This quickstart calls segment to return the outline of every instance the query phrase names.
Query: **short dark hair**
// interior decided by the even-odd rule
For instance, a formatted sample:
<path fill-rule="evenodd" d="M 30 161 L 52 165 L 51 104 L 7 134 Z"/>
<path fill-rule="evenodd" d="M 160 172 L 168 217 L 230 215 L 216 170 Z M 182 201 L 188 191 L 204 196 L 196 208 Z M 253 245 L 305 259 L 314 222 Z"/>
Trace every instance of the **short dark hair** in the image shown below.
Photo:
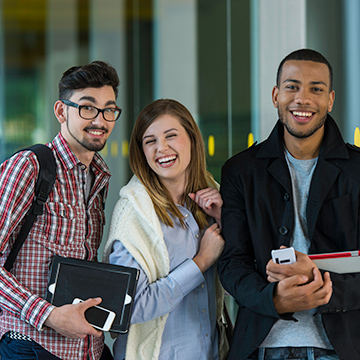
<path fill-rule="evenodd" d="M 116 99 L 118 94 L 119 79 L 116 70 L 108 64 L 102 61 L 94 61 L 89 64 L 81 66 L 74 66 L 65 71 L 59 83 L 59 99 L 63 100 L 70 98 L 75 90 L 83 89 L 91 87 L 94 88 L 99 88 L 108 85 L 113 87 Z"/>
<path fill-rule="evenodd" d="M 333 78 L 333 74 L 332 67 L 328 61 L 323 55 L 316 51 L 311 49 L 299 49 L 287 55 L 281 62 L 278 68 L 276 82 L 276 86 L 279 87 L 280 79 L 282 70 L 284 63 L 291 60 L 304 61 L 312 61 L 320 63 L 326 64 L 329 70 L 330 78 L 330 90 L 332 90 Z"/>

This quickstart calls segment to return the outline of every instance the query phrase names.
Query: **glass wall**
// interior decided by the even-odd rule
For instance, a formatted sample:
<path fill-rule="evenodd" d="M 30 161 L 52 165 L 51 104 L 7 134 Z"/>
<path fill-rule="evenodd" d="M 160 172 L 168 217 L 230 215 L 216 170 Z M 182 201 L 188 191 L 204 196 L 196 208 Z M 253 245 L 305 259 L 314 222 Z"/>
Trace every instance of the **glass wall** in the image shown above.
<path fill-rule="evenodd" d="M 126 154 L 126 143 L 136 116 L 143 107 L 156 98 L 171 97 L 183 102 L 191 111 L 202 129 L 206 145 L 210 136 L 211 151 L 208 157 L 209 167 L 220 181 L 219 168 L 227 157 L 245 147 L 247 134 L 250 130 L 250 85 L 249 2 L 206 0 L 77 0 L 65 0 L 60 2 L 55 0 L 1 0 L 1 50 L 0 69 L 2 73 L 1 92 L 1 162 L 18 149 L 31 143 L 50 141 L 59 128 L 51 109 L 57 98 L 57 84 L 63 71 L 72 65 L 81 64 L 97 59 L 108 61 L 118 70 L 121 80 L 119 104 L 124 110 L 120 124 L 110 138 L 118 142 L 117 146 L 109 144 L 103 155 L 120 161 Z M 129 169 L 124 167 L 126 174 L 124 181 L 129 177 Z"/>
<path fill-rule="evenodd" d="M 199 0 L 197 8 L 198 26 L 197 30 L 198 48 L 198 97 L 199 123 L 203 136 L 208 147 L 208 167 L 219 182 L 221 167 L 226 159 L 232 155 L 246 148 L 247 144 L 247 137 L 250 131 L 251 116 L 250 111 L 251 104 L 250 97 L 250 9 L 248 1 L 233 1 Z M 213 154 L 209 148 L 209 136 L 214 136 L 215 150 Z"/>
<path fill-rule="evenodd" d="M 30 6 L 24 1 L 21 5 L 16 1 L 6 1 L 2 2 L 1 37 L 1 71 L 2 75 L 1 82 L 1 117 L 2 137 L 1 160 L 10 155 L 16 150 L 24 145 L 33 143 L 35 137 L 40 136 L 37 132 L 43 127 L 42 113 L 41 109 L 44 104 L 42 67 L 44 63 L 45 19 L 45 3 L 40 1 Z"/>

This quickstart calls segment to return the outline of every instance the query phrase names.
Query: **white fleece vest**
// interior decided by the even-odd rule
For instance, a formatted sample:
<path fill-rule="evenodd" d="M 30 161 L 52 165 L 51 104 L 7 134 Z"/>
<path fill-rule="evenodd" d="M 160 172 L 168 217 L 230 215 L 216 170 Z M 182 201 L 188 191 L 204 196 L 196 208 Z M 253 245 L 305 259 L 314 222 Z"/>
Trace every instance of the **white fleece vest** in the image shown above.
<path fill-rule="evenodd" d="M 108 239 L 104 251 L 104 261 L 108 262 L 109 256 L 112 249 L 112 245 L 115 240 L 119 240 L 131 254 L 143 269 L 150 283 L 167 276 L 170 270 L 168 251 L 164 241 L 160 223 L 151 200 L 145 188 L 136 176 L 133 176 L 129 183 L 120 190 L 120 198 L 115 206 L 111 221 Z M 126 360 L 157 360 L 160 352 L 161 342 L 163 332 L 168 314 L 144 323 L 130 325 L 127 343 L 126 354 Z"/>

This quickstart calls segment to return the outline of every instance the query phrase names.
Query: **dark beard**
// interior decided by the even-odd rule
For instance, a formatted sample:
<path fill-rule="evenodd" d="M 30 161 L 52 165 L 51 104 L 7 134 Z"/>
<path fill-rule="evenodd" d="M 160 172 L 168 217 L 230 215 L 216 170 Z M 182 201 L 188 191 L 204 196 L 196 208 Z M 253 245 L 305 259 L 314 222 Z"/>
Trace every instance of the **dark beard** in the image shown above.
<path fill-rule="evenodd" d="M 91 143 L 85 140 L 83 141 L 81 141 L 77 139 L 75 139 L 76 141 L 86 149 L 90 151 L 101 151 L 104 147 L 106 143 L 107 142 L 101 143 Z"/>
<path fill-rule="evenodd" d="M 96 151 L 100 151 L 105 147 L 106 141 L 104 143 L 93 141 L 95 142 L 90 142 L 85 139 L 81 140 L 74 136 L 69 127 L 69 122 L 67 118 L 67 126 L 69 134 L 82 146 L 86 149 L 93 152 Z M 88 126 L 83 130 L 102 130 L 106 132 L 107 134 L 108 130 L 105 128 L 101 128 L 92 126 Z"/>

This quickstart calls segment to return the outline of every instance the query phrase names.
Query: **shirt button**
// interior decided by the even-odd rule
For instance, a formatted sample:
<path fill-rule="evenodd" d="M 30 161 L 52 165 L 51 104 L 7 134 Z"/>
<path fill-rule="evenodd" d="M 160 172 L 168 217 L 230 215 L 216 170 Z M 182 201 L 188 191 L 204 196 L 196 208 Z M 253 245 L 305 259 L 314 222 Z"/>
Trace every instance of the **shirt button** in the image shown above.
<path fill-rule="evenodd" d="M 188 218 L 189 216 L 189 214 L 185 214 L 185 216 L 183 217 Z"/>
<path fill-rule="evenodd" d="M 203 284 L 201 284 L 201 288 L 204 288 L 206 286 Z"/>
<path fill-rule="evenodd" d="M 279 233 L 282 235 L 286 235 L 288 233 L 288 229 L 284 226 L 283 226 L 279 228 Z"/>
<path fill-rule="evenodd" d="M 198 239 L 199 238 L 199 234 L 197 234 L 194 236 Z"/>
<path fill-rule="evenodd" d="M 285 193 L 284 195 L 284 199 L 285 201 L 289 201 L 290 199 L 290 194 L 289 193 Z"/>
<path fill-rule="evenodd" d="M 82 171 L 83 170 L 87 169 L 86 168 L 86 167 L 83 163 L 81 166 Z"/>
<path fill-rule="evenodd" d="M 207 333 L 204 335 L 207 337 L 210 335 Z"/>
<path fill-rule="evenodd" d="M 208 311 L 205 309 L 203 309 L 203 313 L 206 313 Z"/>

